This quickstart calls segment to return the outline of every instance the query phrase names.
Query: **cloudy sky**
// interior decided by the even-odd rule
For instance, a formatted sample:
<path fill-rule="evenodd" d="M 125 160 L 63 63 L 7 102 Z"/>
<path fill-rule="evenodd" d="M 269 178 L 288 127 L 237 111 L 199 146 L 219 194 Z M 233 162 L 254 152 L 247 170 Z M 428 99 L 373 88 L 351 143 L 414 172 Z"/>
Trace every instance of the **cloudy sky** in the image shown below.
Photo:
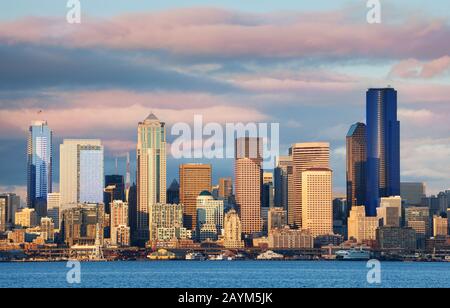
<path fill-rule="evenodd" d="M 195 114 L 203 114 L 205 121 L 230 122 L 280 122 L 281 151 L 285 153 L 291 143 L 306 141 L 329 141 L 332 145 L 332 162 L 335 173 L 335 191 L 345 191 L 345 135 L 351 123 L 365 120 L 365 92 L 367 88 L 391 85 L 399 91 L 399 115 L 402 127 L 402 181 L 425 181 L 431 194 L 450 187 L 450 2 L 446 0 L 421 1 L 415 0 L 382 1 L 382 24 L 372 25 L 366 22 L 366 1 L 230 0 L 159 1 L 149 0 L 82 0 L 82 23 L 75 25 L 66 23 L 66 2 L 59 0 L 15 0 L 0 4 L 0 191 L 16 191 L 23 194 L 26 178 L 26 130 L 31 120 L 45 118 L 55 133 L 55 183 L 58 183 L 59 145 L 63 138 L 102 138 L 106 148 L 106 173 L 114 172 L 114 158 L 119 157 L 119 172 L 125 172 L 124 154 L 128 151 L 135 157 L 136 126 L 151 110 L 170 127 L 178 121 L 191 122 Z M 214 161 L 214 177 L 232 175 L 232 160 Z M 169 181 L 176 177 L 179 161 L 169 158 L 168 167 Z"/>

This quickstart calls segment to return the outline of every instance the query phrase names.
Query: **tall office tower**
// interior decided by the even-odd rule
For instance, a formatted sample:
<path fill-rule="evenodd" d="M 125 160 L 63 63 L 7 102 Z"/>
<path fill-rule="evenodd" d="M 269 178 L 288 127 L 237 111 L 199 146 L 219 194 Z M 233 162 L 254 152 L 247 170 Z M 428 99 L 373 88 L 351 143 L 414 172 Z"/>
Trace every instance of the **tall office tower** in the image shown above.
<path fill-rule="evenodd" d="M 294 224 L 300 228 L 302 228 L 302 173 L 308 169 L 313 168 L 330 168 L 330 147 L 329 143 L 320 143 L 316 142 L 314 143 L 302 143 L 294 144 L 290 150 L 290 152 L 293 158 L 293 176 L 294 202 L 291 209 L 289 211 L 289 222 Z"/>
<path fill-rule="evenodd" d="M 226 178 L 220 178 L 219 181 L 219 186 L 218 197 L 222 199 L 226 199 L 230 198 L 233 194 L 233 185 L 231 176 Z"/>
<path fill-rule="evenodd" d="M 397 91 L 392 88 L 385 88 L 383 89 L 369 89 L 367 92 L 366 112 L 367 120 L 367 178 L 366 182 L 367 186 L 366 195 L 367 193 L 366 210 L 369 216 L 376 216 L 376 209 L 379 205 L 381 197 L 400 196 L 400 123 L 397 119 Z"/>
<path fill-rule="evenodd" d="M 274 207 L 269 209 L 268 216 L 268 233 L 270 234 L 272 230 L 277 229 L 284 229 L 287 224 L 287 212 L 284 208 L 280 207 Z"/>
<path fill-rule="evenodd" d="M 93 139 L 79 140 L 72 140 L 66 139 L 60 146 L 60 184 L 61 204 L 94 203 L 103 203 L 104 178 L 104 150 L 100 140 Z"/>
<path fill-rule="evenodd" d="M 314 237 L 333 234 L 333 199 L 332 176 L 332 171 L 327 168 L 311 168 L 302 172 L 302 229 L 310 230 L 312 236 Z"/>
<path fill-rule="evenodd" d="M 195 231 L 197 224 L 197 212 L 196 208 L 197 202 L 197 198 L 202 191 L 211 191 L 212 185 L 211 183 L 212 179 L 212 167 L 208 164 L 183 164 L 179 166 L 180 194 L 180 202 L 183 206 L 184 212 L 184 227 L 193 231 Z"/>
<path fill-rule="evenodd" d="M 13 228 L 15 223 L 15 215 L 18 210 L 19 210 L 20 206 L 20 196 L 17 195 L 13 193 L 3 193 L 5 194 L 0 194 L 0 202 L 4 201 L 6 207 L 5 210 L 5 224 L 7 230 L 8 230 Z"/>
<path fill-rule="evenodd" d="M 28 136 L 27 157 L 27 206 L 37 210 L 38 215 L 45 215 L 45 211 L 47 194 L 52 192 L 52 132 L 48 126 L 46 121 L 34 121 L 29 128 Z"/>
<path fill-rule="evenodd" d="M 126 159 L 126 173 L 125 186 L 126 198 L 128 193 L 128 192 L 131 186 L 131 177 L 130 160 L 130 156 L 129 152 L 127 152 Z"/>
<path fill-rule="evenodd" d="M 167 190 L 167 203 L 170 204 L 179 204 L 180 202 L 180 186 L 177 180 L 175 178 Z"/>
<path fill-rule="evenodd" d="M 274 184 L 273 173 L 269 172 L 264 172 L 263 174 L 263 178 L 262 199 L 262 207 L 267 208 L 273 207 L 274 205 Z"/>
<path fill-rule="evenodd" d="M 384 226 L 393 227 L 401 227 L 402 209 L 402 198 L 399 196 L 394 196 L 392 197 L 384 197 L 380 199 L 380 206 L 377 210 L 377 216 L 380 220 L 380 225 Z"/>
<path fill-rule="evenodd" d="M 446 214 L 448 208 L 450 208 L 450 190 L 446 190 L 446 191 L 441 192 L 437 195 L 438 203 L 438 215 Z"/>
<path fill-rule="evenodd" d="M 111 240 L 111 244 L 115 246 L 129 246 L 130 244 L 129 213 L 128 203 L 124 202 L 120 200 L 114 200 L 110 205 L 111 212 L 110 216 Z"/>
<path fill-rule="evenodd" d="M 404 182 L 400 182 L 400 193 L 402 200 L 406 203 L 404 204 L 413 206 L 417 205 L 421 205 L 422 203 L 422 199 L 426 197 L 426 190 L 425 183 Z"/>
<path fill-rule="evenodd" d="M 347 194 L 348 210 L 350 210 L 352 206 L 357 206 L 364 205 L 366 201 L 366 164 L 367 154 L 366 131 L 366 125 L 363 123 L 357 123 L 352 125 L 346 137 L 347 169 L 346 176 L 347 174 Z"/>
<path fill-rule="evenodd" d="M 262 161 L 262 138 L 243 137 L 235 140 L 235 192 L 236 204 L 239 209 L 241 220 L 243 233 L 248 234 L 252 234 L 262 232 L 261 209 L 262 171 L 261 169 Z"/>
<path fill-rule="evenodd" d="M 236 211 L 233 209 L 226 213 L 224 221 L 224 247 L 228 249 L 239 249 L 244 248 L 244 242 L 242 239 L 242 225 L 239 216 Z"/>
<path fill-rule="evenodd" d="M 137 188 L 136 184 L 133 183 L 130 187 L 128 191 L 127 200 L 129 211 L 129 220 L 130 234 L 131 242 L 133 245 L 137 244 L 137 212 Z"/>
<path fill-rule="evenodd" d="M 121 175 L 106 175 L 105 178 L 104 200 L 103 202 L 105 205 L 105 212 L 110 214 L 110 203 L 115 200 L 126 201 L 125 194 L 125 188 L 124 177 Z"/>
<path fill-rule="evenodd" d="M 207 191 L 203 191 L 197 198 L 197 202 L 196 206 L 197 212 L 197 223 L 196 236 L 199 241 L 210 240 L 217 240 L 222 231 L 224 223 L 224 200 L 215 200 L 211 194 L 211 193 Z"/>
<path fill-rule="evenodd" d="M 366 210 L 364 206 L 355 206 L 350 210 L 350 215 L 348 221 L 348 239 L 353 239 L 360 243 L 367 241 L 371 241 L 376 240 L 376 231 L 379 226 L 379 221 L 377 217 L 370 217 L 366 216 Z"/>
<path fill-rule="evenodd" d="M 3 232 L 5 232 L 7 228 L 6 225 L 7 217 L 6 219 L 7 208 L 6 199 L 1 199 L 0 197 L 0 233 Z"/>
<path fill-rule="evenodd" d="M 60 193 L 49 193 L 47 196 L 47 216 L 52 219 L 53 222 L 56 229 L 60 229 L 60 212 L 61 214 L 60 207 Z"/>
<path fill-rule="evenodd" d="M 274 186 L 275 190 L 274 195 L 274 205 L 278 207 L 283 207 L 287 212 L 288 208 L 288 194 L 289 190 L 288 186 L 289 170 L 290 170 L 292 176 L 292 156 L 282 156 L 278 157 L 277 156 L 276 167 L 274 170 Z"/>
<path fill-rule="evenodd" d="M 434 216 L 433 219 L 433 235 L 434 237 L 438 237 L 440 236 L 444 237 L 448 235 L 448 222 L 447 218 L 444 218 L 440 216 Z"/>
<path fill-rule="evenodd" d="M 412 228 L 416 231 L 418 244 L 418 249 L 425 249 L 425 243 L 426 239 L 430 237 L 432 233 L 431 232 L 431 220 L 430 209 L 427 207 L 408 207 L 405 211 L 406 226 Z"/>
<path fill-rule="evenodd" d="M 159 203 L 166 203 L 166 134 L 165 123 L 160 121 L 152 112 L 144 121 L 139 123 L 138 128 L 137 161 L 137 192 L 138 208 L 137 219 L 138 239 L 141 245 L 149 240 L 149 206 Z"/>

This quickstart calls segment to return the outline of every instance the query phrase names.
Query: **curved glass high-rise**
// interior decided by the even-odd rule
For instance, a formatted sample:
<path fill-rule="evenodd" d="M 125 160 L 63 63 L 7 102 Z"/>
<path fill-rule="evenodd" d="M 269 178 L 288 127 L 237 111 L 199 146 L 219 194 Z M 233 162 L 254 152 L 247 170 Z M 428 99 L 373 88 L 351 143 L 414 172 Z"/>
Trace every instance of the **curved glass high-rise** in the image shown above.
<path fill-rule="evenodd" d="M 400 195 L 400 123 L 397 119 L 397 91 L 392 88 L 377 88 L 368 90 L 366 100 L 367 134 L 367 192 L 366 211 L 368 216 L 376 216 L 376 209 L 379 205 L 380 197 L 396 196 Z"/>
<path fill-rule="evenodd" d="M 48 126 L 46 121 L 34 121 L 29 128 L 27 152 L 27 171 L 28 175 L 27 186 L 27 203 L 28 207 L 33 208 L 41 207 L 43 202 L 46 207 L 47 194 L 52 192 L 52 132 Z"/>

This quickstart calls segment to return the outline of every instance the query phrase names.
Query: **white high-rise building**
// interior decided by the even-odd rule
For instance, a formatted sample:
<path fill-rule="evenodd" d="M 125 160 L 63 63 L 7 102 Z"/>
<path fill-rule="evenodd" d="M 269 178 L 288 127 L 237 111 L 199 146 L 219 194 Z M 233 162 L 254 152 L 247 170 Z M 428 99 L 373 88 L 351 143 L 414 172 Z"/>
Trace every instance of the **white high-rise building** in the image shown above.
<path fill-rule="evenodd" d="M 149 240 L 149 207 L 153 205 L 166 203 L 166 136 L 165 123 L 161 122 L 152 112 L 144 121 L 139 123 L 138 128 L 137 159 L 137 197 L 138 207 L 137 222 L 138 240 L 141 245 Z"/>
<path fill-rule="evenodd" d="M 104 149 L 100 140 L 93 139 L 91 140 L 87 139 L 85 140 L 65 140 L 60 146 L 60 200 L 61 204 L 78 203 L 103 203 L 104 176 Z"/>
<path fill-rule="evenodd" d="M 218 236 L 222 233 L 224 222 L 224 200 L 215 200 L 211 194 L 211 193 L 207 191 L 203 191 L 197 198 L 197 203 L 196 207 L 197 213 L 197 238 L 201 241 L 209 239 L 212 240 L 217 240 Z"/>

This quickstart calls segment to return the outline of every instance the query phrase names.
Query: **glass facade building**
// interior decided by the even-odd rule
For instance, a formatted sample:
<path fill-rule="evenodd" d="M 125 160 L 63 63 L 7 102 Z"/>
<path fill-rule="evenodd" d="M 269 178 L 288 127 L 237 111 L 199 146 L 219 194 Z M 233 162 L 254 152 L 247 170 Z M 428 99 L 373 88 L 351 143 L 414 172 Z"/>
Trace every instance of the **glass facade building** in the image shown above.
<path fill-rule="evenodd" d="M 103 147 L 86 145 L 87 146 L 80 146 L 79 153 L 79 202 L 84 203 L 102 203 L 103 201 L 104 180 L 103 175 Z"/>
<path fill-rule="evenodd" d="M 27 205 L 31 208 L 35 208 L 39 202 L 46 202 L 47 194 L 52 192 L 52 132 L 45 121 L 34 121 L 29 128 L 27 152 Z"/>
<path fill-rule="evenodd" d="M 400 195 L 400 123 L 397 119 L 397 91 L 392 88 L 382 88 L 378 89 L 368 89 L 367 94 L 366 106 L 367 126 L 367 192 L 366 211 L 368 216 L 376 216 L 376 209 L 379 205 L 380 197 L 396 196 Z"/>

